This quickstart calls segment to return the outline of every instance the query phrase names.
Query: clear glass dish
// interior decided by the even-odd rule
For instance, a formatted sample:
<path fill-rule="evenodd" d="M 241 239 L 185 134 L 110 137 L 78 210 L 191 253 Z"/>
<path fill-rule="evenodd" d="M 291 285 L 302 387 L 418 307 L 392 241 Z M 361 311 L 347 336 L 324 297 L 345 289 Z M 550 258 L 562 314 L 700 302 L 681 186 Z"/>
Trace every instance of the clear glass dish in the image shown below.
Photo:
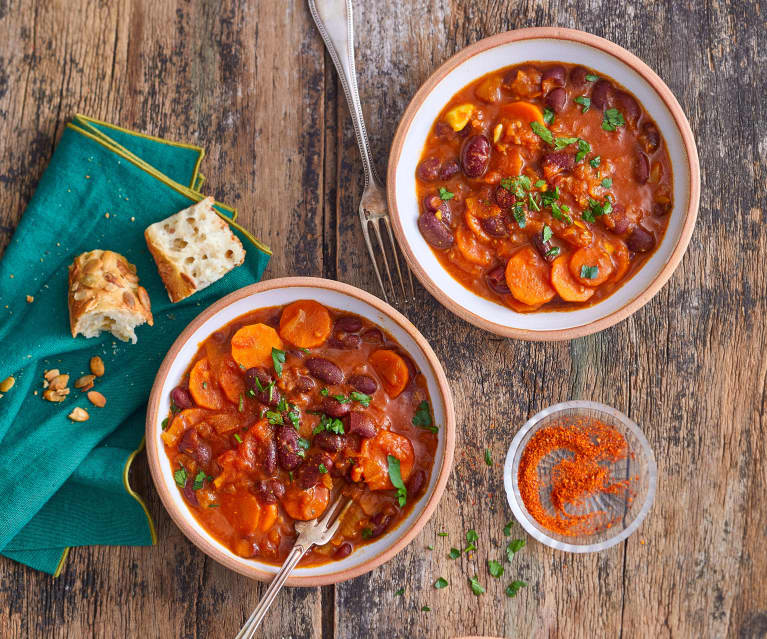
<path fill-rule="evenodd" d="M 515 436 L 507 454 L 504 469 L 504 484 L 509 504 L 516 519 L 533 538 L 553 548 L 569 552 L 582 553 L 602 551 L 624 540 L 636 530 L 649 512 L 655 495 L 657 482 L 657 467 L 654 455 L 646 438 L 637 424 L 619 411 L 603 404 L 589 401 L 577 400 L 557 404 L 543 410 L 528 420 Z M 624 436 L 628 445 L 628 454 L 625 459 L 610 464 L 611 476 L 615 478 L 632 478 L 630 500 L 627 491 L 621 494 L 601 495 L 586 501 L 573 514 L 580 514 L 602 510 L 615 517 L 615 523 L 594 533 L 575 536 L 565 536 L 543 527 L 529 513 L 522 499 L 518 484 L 518 473 L 522 454 L 531 437 L 543 427 L 557 423 L 564 417 L 595 418 L 617 430 Z M 556 461 L 568 453 L 553 453 L 543 460 L 547 463 L 542 474 L 551 469 Z M 550 493 L 550 477 L 541 475 L 539 470 L 539 480 L 545 488 L 542 493 Z"/>

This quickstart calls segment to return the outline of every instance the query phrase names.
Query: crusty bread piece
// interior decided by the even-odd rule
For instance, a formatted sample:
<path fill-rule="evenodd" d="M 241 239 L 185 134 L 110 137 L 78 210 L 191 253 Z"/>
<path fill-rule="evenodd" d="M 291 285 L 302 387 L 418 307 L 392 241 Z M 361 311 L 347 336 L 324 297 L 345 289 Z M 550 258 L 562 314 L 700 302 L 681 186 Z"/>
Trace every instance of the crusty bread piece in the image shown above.
<path fill-rule="evenodd" d="M 215 282 L 244 261 L 245 251 L 240 241 L 233 233 L 227 223 L 213 210 L 213 198 L 206 198 L 198 203 L 148 227 L 144 233 L 147 245 L 154 259 L 171 301 L 175 303 Z"/>
<path fill-rule="evenodd" d="M 121 255 L 112 251 L 94 250 L 78 255 L 69 269 L 69 286 L 68 303 L 72 337 L 81 334 L 87 338 L 98 336 L 102 330 L 107 330 L 120 340 L 136 342 L 135 327 L 145 323 L 153 325 L 150 300 L 146 290 L 139 285 L 135 266 L 131 264 Z"/>

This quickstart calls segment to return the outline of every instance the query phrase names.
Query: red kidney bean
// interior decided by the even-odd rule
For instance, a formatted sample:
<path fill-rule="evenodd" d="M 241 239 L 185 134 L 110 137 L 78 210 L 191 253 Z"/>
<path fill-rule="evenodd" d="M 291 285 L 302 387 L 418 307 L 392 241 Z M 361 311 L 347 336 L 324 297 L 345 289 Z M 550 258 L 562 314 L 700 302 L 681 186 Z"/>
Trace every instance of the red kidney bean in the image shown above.
<path fill-rule="evenodd" d="M 439 120 L 434 127 L 434 132 L 436 136 L 443 137 L 447 137 L 451 136 L 454 132 L 451 126 L 445 122 Z"/>
<path fill-rule="evenodd" d="M 336 434 L 326 431 L 322 431 L 313 437 L 312 444 L 326 451 L 334 453 L 340 451 L 345 442 L 344 436 Z"/>
<path fill-rule="evenodd" d="M 443 201 L 439 209 L 441 216 L 441 221 L 447 226 L 453 228 L 456 226 L 454 218 L 453 209 L 453 200 L 446 200 L 448 201 Z"/>
<path fill-rule="evenodd" d="M 564 151 L 553 151 L 543 156 L 542 163 L 545 164 L 549 164 L 559 168 L 559 169 L 571 172 L 575 165 L 575 158 L 574 154 Z"/>
<path fill-rule="evenodd" d="M 191 456 L 203 467 L 207 467 L 211 461 L 212 455 L 212 450 L 210 444 L 200 437 L 198 433 L 193 427 L 184 432 L 178 446 L 178 450 Z"/>
<path fill-rule="evenodd" d="M 612 101 L 613 88 L 610 82 L 603 79 L 597 81 L 592 90 L 591 99 L 591 105 L 594 107 L 602 110 L 608 107 Z"/>
<path fill-rule="evenodd" d="M 199 507 L 199 502 L 196 496 L 196 494 L 193 488 L 193 478 L 190 476 L 188 476 L 182 491 L 185 497 L 190 504 L 196 507 Z"/>
<path fill-rule="evenodd" d="M 433 213 L 439 210 L 442 205 L 443 201 L 439 196 L 434 194 L 430 194 L 425 196 L 423 200 L 423 206 L 424 210 Z"/>
<path fill-rule="evenodd" d="M 626 241 L 628 248 L 636 253 L 640 253 L 650 251 L 655 245 L 655 239 L 652 234 L 641 227 L 637 226 L 632 232 Z"/>
<path fill-rule="evenodd" d="M 498 185 L 494 192 L 494 201 L 502 208 L 507 209 L 512 207 L 516 203 L 516 198 L 510 190 Z"/>
<path fill-rule="evenodd" d="M 460 171 L 460 166 L 459 162 L 455 159 L 445 160 L 439 172 L 439 177 L 441 180 L 445 180 L 449 179 L 455 175 Z"/>
<path fill-rule="evenodd" d="M 622 235 L 626 233 L 632 225 L 632 222 L 625 214 L 616 218 L 613 230 L 614 233 L 618 235 Z"/>
<path fill-rule="evenodd" d="M 294 470 L 301 462 L 301 458 L 298 453 L 299 448 L 298 443 L 298 434 L 292 426 L 282 425 L 277 428 L 276 437 L 277 455 L 280 467 L 288 471 Z"/>
<path fill-rule="evenodd" d="M 220 344 L 221 344 L 226 341 L 226 336 L 224 332 L 220 331 L 216 331 L 211 336 L 213 340 Z"/>
<path fill-rule="evenodd" d="M 171 391 L 170 396 L 173 403 L 178 407 L 182 409 L 192 408 L 195 405 L 188 390 L 180 386 L 177 386 Z"/>
<path fill-rule="evenodd" d="M 284 495 L 285 489 L 282 483 L 274 479 L 258 481 L 254 486 L 253 491 L 259 500 L 264 504 L 275 504 Z"/>
<path fill-rule="evenodd" d="M 319 357 L 314 357 L 306 360 L 306 365 L 310 373 L 316 378 L 329 384 L 339 384 L 343 382 L 344 378 L 343 372 L 336 364 L 327 359 Z"/>
<path fill-rule="evenodd" d="M 344 419 L 345 432 L 351 434 L 356 434 L 365 439 L 374 437 L 376 433 L 376 427 L 370 418 L 363 411 L 351 411 Z"/>
<path fill-rule="evenodd" d="M 347 334 L 343 333 L 341 334 L 337 334 L 333 339 L 335 347 L 347 350 L 354 350 L 360 348 L 363 339 L 358 335 L 354 334 Z"/>
<path fill-rule="evenodd" d="M 486 275 L 486 281 L 490 289 L 501 295 L 510 294 L 510 291 L 507 285 L 505 277 L 505 267 L 501 265 L 489 271 Z"/>
<path fill-rule="evenodd" d="M 650 164 L 649 159 L 642 151 L 638 151 L 635 158 L 635 178 L 639 184 L 644 184 L 648 181 L 650 170 Z"/>
<path fill-rule="evenodd" d="M 353 549 L 352 545 L 348 542 L 344 542 L 337 548 L 332 557 L 337 560 L 342 559 L 350 555 Z"/>
<path fill-rule="evenodd" d="M 373 524 L 372 533 L 372 537 L 374 538 L 378 537 L 384 533 L 390 522 L 391 516 L 383 513 L 379 513 L 371 519 L 371 524 Z"/>
<path fill-rule="evenodd" d="M 412 475 L 407 484 L 407 494 L 409 498 L 418 496 L 424 486 L 426 479 L 426 473 L 422 470 L 418 470 Z"/>
<path fill-rule="evenodd" d="M 656 202 L 653 207 L 653 214 L 658 217 L 662 217 L 666 215 L 670 212 L 672 208 L 672 204 L 669 202 Z"/>
<path fill-rule="evenodd" d="M 375 328 L 371 328 L 362 332 L 361 336 L 362 336 L 364 342 L 378 344 L 383 343 L 383 334 L 379 329 Z"/>
<path fill-rule="evenodd" d="M 560 65 L 556 65 L 544 69 L 542 73 L 542 83 L 547 83 L 553 87 L 563 87 L 565 84 L 566 71 L 564 67 Z"/>
<path fill-rule="evenodd" d="M 245 374 L 246 382 L 250 390 L 252 390 L 255 397 L 262 404 L 273 407 L 278 405 L 282 396 L 279 390 L 276 386 L 272 386 L 270 391 L 268 388 L 273 379 L 271 375 L 267 369 L 262 367 L 254 367 L 246 370 Z"/>
<path fill-rule="evenodd" d="M 418 165 L 417 172 L 417 176 L 421 179 L 429 182 L 434 181 L 438 178 L 441 165 L 439 158 L 427 158 Z"/>
<path fill-rule="evenodd" d="M 552 243 L 549 241 L 544 242 L 540 234 L 535 232 L 530 241 L 546 262 L 552 262 L 557 256 L 548 254 L 553 247 Z"/>
<path fill-rule="evenodd" d="M 432 213 L 426 211 L 418 217 L 418 225 L 422 235 L 427 242 L 435 248 L 443 250 L 448 248 L 454 244 L 454 236 L 450 229 Z"/>
<path fill-rule="evenodd" d="M 306 354 L 302 351 L 294 349 L 288 349 L 286 352 L 288 355 L 299 360 L 303 360 Z"/>
<path fill-rule="evenodd" d="M 340 418 L 349 413 L 351 406 L 349 405 L 352 403 L 348 401 L 344 403 L 340 402 L 336 398 L 328 396 L 323 398 L 321 408 L 324 413 L 331 417 Z"/>
<path fill-rule="evenodd" d="M 307 393 L 313 390 L 316 386 L 316 382 L 311 378 L 303 375 L 299 375 L 295 382 L 295 389 L 299 392 L 303 393 Z"/>
<path fill-rule="evenodd" d="M 348 379 L 348 383 L 358 391 L 365 394 L 370 395 L 374 394 L 378 387 L 376 380 L 369 376 L 361 374 L 357 374 L 352 376 Z"/>
<path fill-rule="evenodd" d="M 486 137 L 482 135 L 475 135 L 468 138 L 462 147 L 461 156 L 461 164 L 465 175 L 470 178 L 477 178 L 482 176 L 487 171 L 490 161 L 491 151 L 491 147 L 490 143 Z"/>
<path fill-rule="evenodd" d="M 561 112 L 565 108 L 567 101 L 567 91 L 563 88 L 559 87 L 553 89 L 546 94 L 544 105 L 556 113 Z"/>
<path fill-rule="evenodd" d="M 302 489 L 309 489 L 317 485 L 320 481 L 323 474 L 331 471 L 333 467 L 333 460 L 327 453 L 323 452 L 310 455 L 301 465 L 296 473 L 296 479 Z M 325 467 L 325 473 L 320 470 L 321 465 Z"/>
<path fill-rule="evenodd" d="M 643 125 L 638 137 L 643 146 L 645 151 L 649 154 L 654 153 L 659 148 L 661 140 L 659 131 L 653 122 L 648 122 Z"/>
<path fill-rule="evenodd" d="M 614 101 L 615 105 L 623 115 L 625 119 L 632 127 L 636 125 L 640 117 L 641 111 L 639 105 L 632 95 L 623 91 L 617 91 L 614 97 Z"/>
<path fill-rule="evenodd" d="M 349 333 L 357 333 L 362 327 L 362 322 L 360 318 L 352 316 L 343 316 L 336 320 L 334 325 L 335 329 Z"/>
<path fill-rule="evenodd" d="M 570 72 L 569 79 L 575 88 L 581 88 L 587 83 L 586 76 L 589 75 L 589 71 L 586 68 L 579 66 L 573 68 Z"/>
<path fill-rule="evenodd" d="M 508 228 L 505 217 L 501 215 L 480 219 L 480 226 L 487 234 L 493 237 L 506 237 L 508 234 Z"/>
<path fill-rule="evenodd" d="M 264 472 L 268 475 L 272 475 L 275 473 L 277 464 L 277 446 L 274 437 L 271 437 L 267 442 L 264 448 L 262 456 L 261 465 Z"/>

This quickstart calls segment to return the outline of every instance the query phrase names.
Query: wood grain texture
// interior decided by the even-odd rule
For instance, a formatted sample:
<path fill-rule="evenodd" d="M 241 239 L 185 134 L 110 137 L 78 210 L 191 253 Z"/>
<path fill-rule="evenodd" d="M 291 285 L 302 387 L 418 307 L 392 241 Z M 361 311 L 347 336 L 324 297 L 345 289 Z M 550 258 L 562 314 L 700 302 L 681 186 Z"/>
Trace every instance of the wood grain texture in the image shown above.
<path fill-rule="evenodd" d="M 437 65 L 464 46 L 493 33 L 518 27 L 552 25 L 583 29 L 613 40 L 644 59 L 669 85 L 687 113 L 699 144 L 704 188 L 698 225 L 684 262 L 656 298 L 628 320 L 604 332 L 567 343 L 539 344 L 499 339 L 453 317 L 418 287 L 418 304 L 403 310 L 426 336 L 444 364 L 455 395 L 459 427 L 454 471 L 436 514 L 410 547 L 377 571 L 336 587 L 285 591 L 265 622 L 264 637 L 450 637 L 467 634 L 515 637 L 767 637 L 767 499 L 767 355 L 767 271 L 764 226 L 767 207 L 767 138 L 761 125 L 767 118 L 767 60 L 762 43 L 765 8 L 760 2 L 713 0 L 687 3 L 598 0 L 585 1 L 414 0 L 410 2 L 355 2 L 360 92 L 378 170 L 383 175 L 395 126 L 412 94 Z M 379 294 L 359 230 L 356 214 L 362 187 L 361 165 L 342 91 L 303 2 L 190 1 L 0 0 L 0 247 L 5 247 L 51 154 L 64 122 L 76 111 L 206 147 L 207 192 L 240 207 L 240 220 L 276 251 L 266 277 L 301 274 L 336 278 Z M 74 548 L 63 575 L 55 580 L 4 559 L 0 561 L 0 637 L 231 637 L 264 588 L 221 569 L 189 544 L 165 515 L 141 458 L 133 468 L 133 481 L 158 523 L 159 543 L 155 548 Z M 613 404 L 643 426 L 658 459 L 660 481 L 654 508 L 638 532 L 621 545 L 595 556 L 563 555 L 533 542 L 520 551 L 500 581 L 489 577 L 485 560 L 504 556 L 503 527 L 510 515 L 503 493 L 501 466 L 513 434 L 528 417 L 549 404 L 577 397 Z M 462 547 L 469 527 L 479 533 L 478 552 L 452 561 L 446 556 L 451 546 Z M 515 599 L 506 598 L 502 589 L 516 577 L 530 583 Z M 488 592 L 474 598 L 466 580 L 475 573 Z M 439 592 L 431 586 L 440 575 L 451 583 Z M 481 457 L 489 447 L 495 464 L 488 468 Z"/>

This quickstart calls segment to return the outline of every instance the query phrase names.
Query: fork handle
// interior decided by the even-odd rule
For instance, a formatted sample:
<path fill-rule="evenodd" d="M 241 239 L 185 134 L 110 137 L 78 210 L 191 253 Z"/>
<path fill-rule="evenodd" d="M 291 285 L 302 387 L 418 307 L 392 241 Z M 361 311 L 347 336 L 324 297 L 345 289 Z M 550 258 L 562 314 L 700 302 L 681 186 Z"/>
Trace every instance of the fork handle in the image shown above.
<path fill-rule="evenodd" d="M 358 92 L 355 64 L 353 16 L 351 0 L 308 0 L 309 8 L 341 80 L 349 107 L 355 132 L 363 163 L 366 189 L 370 182 L 380 186 L 379 180 L 371 159 L 370 147 Z"/>
<path fill-rule="evenodd" d="M 292 571 L 306 552 L 302 546 L 296 545 L 291 550 L 281 568 L 271 583 L 262 597 L 259 603 L 234 639 L 252 639 L 266 614 L 277 596 L 287 578 Z"/>

